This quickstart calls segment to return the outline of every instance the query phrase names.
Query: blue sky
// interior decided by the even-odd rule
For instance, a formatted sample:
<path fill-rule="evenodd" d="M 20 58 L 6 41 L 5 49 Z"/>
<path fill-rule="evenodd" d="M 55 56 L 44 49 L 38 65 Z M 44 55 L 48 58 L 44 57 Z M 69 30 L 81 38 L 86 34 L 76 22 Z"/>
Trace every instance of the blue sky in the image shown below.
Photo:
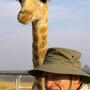
<path fill-rule="evenodd" d="M 82 53 L 82 57 L 81 58 L 82 64 L 88 64 L 90 67 L 90 54 L 90 48 L 89 50 L 90 43 L 90 39 L 89 41 L 90 35 L 90 0 L 51 0 L 51 2 L 49 2 L 49 26 L 48 43 L 48 47 L 60 47 L 71 48 L 79 51 Z M 28 69 L 32 68 L 32 53 L 31 55 L 32 47 L 32 34 L 31 23 L 30 23 L 27 25 L 23 25 L 19 23 L 17 19 L 17 15 L 20 9 L 20 5 L 17 1 L 13 0 L 1 0 L 0 5 L 0 63 L 0 70 L 13 69 Z"/>

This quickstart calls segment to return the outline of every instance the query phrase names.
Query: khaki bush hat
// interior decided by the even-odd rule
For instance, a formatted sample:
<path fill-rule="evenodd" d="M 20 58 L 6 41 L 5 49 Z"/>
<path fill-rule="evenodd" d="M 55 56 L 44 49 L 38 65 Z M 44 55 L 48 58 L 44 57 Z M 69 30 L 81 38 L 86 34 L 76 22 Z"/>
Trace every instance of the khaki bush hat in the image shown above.
<path fill-rule="evenodd" d="M 37 67 L 32 70 L 29 71 L 29 75 L 30 74 L 34 76 L 42 76 L 44 72 L 47 73 L 62 74 L 75 75 L 79 75 L 85 77 L 85 78 L 88 82 L 89 84 L 90 82 L 90 74 L 89 74 L 81 68 L 80 57 L 81 56 L 80 52 L 70 49 L 66 48 L 49 48 L 51 49 L 47 49 L 49 50 L 47 51 L 43 65 Z"/>

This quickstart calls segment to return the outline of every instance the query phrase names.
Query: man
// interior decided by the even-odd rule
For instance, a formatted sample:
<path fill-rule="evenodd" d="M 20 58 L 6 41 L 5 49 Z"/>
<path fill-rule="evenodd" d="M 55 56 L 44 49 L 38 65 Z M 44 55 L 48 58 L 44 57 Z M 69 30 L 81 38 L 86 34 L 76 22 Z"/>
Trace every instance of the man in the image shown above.
<path fill-rule="evenodd" d="M 36 68 L 28 72 L 32 75 L 35 76 L 41 76 L 39 77 L 43 76 L 45 79 L 45 86 L 46 90 L 90 90 L 89 85 L 88 85 L 90 82 L 90 76 L 86 71 L 82 70 L 80 61 L 79 61 L 81 54 L 77 51 L 71 49 L 63 48 L 52 48 L 48 49 L 46 56 L 45 57 L 45 59 L 43 65 L 39 66 Z"/>

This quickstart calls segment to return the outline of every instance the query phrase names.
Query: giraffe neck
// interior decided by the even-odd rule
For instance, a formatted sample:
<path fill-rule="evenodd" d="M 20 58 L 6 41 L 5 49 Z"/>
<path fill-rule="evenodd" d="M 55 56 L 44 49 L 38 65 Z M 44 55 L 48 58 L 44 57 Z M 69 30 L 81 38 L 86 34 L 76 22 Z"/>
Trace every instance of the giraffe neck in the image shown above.
<path fill-rule="evenodd" d="M 48 29 L 47 20 L 48 22 L 47 18 L 44 18 L 38 21 L 32 22 L 32 27 L 33 31 L 32 29 L 33 41 L 33 51 L 32 49 L 33 55 L 33 63 L 34 67 L 36 67 L 42 64 L 44 60 L 45 55 L 47 50 L 47 39 Z"/>

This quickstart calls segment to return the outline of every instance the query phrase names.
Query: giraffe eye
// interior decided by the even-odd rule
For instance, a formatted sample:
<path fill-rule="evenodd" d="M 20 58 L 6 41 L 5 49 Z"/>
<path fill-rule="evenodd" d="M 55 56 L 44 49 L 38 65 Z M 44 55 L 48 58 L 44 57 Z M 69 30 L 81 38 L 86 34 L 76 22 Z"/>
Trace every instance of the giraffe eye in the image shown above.
<path fill-rule="evenodd" d="M 41 2 L 46 3 L 48 1 L 46 0 L 40 0 Z"/>

